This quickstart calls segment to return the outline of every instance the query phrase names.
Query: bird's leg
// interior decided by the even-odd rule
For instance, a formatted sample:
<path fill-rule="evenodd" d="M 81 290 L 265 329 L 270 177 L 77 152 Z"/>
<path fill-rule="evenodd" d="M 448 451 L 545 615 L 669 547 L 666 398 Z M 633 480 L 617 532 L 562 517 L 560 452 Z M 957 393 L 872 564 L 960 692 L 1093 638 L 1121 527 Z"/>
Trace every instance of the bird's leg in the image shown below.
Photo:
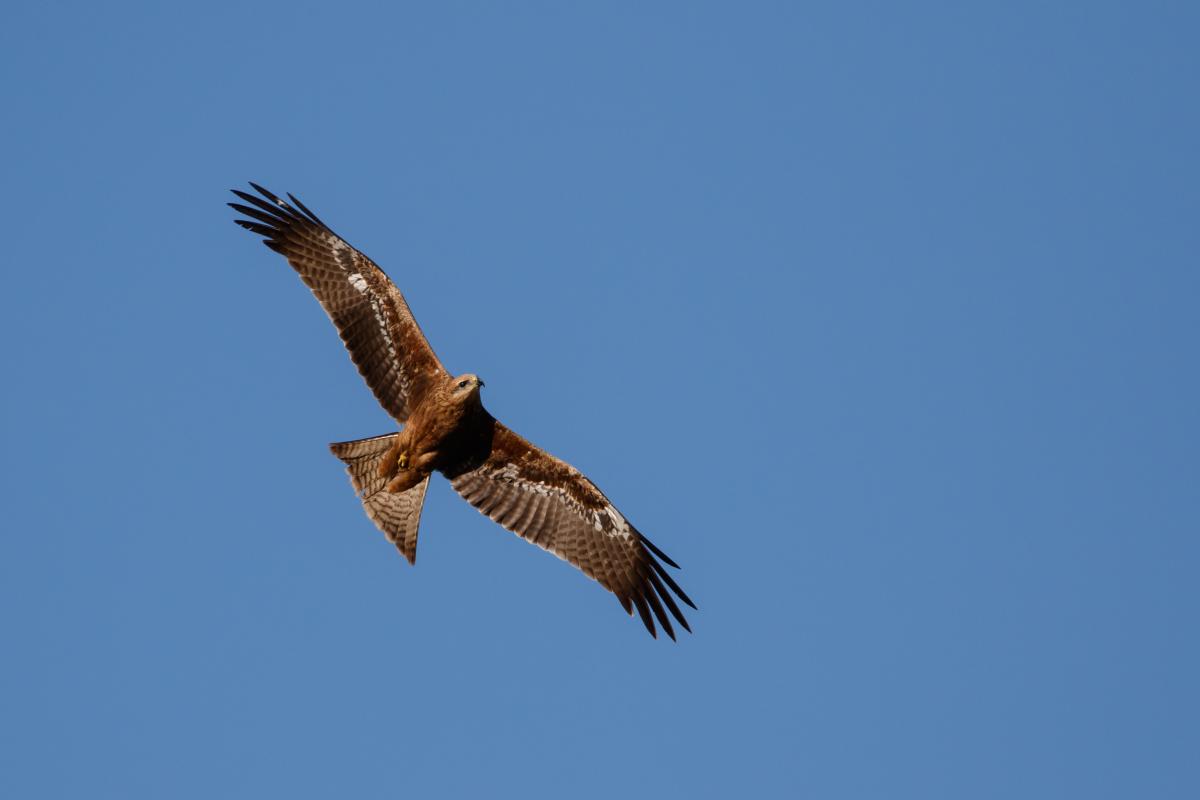
<path fill-rule="evenodd" d="M 432 466 L 437 456 L 437 452 L 428 452 L 422 454 L 411 461 L 405 460 L 408 464 L 407 468 L 403 466 L 386 486 L 387 491 L 394 493 L 404 492 L 416 486 L 429 475 Z"/>
<path fill-rule="evenodd" d="M 407 438 L 402 432 L 394 441 L 378 464 L 378 473 L 381 478 L 389 478 L 395 474 L 398 467 L 402 469 L 407 468 L 409 460 L 407 450 Z"/>
<path fill-rule="evenodd" d="M 396 444 L 393 444 L 385 454 L 378 464 L 378 473 L 381 478 L 387 478 L 395 472 L 398 461 L 399 454 L 399 450 Z"/>

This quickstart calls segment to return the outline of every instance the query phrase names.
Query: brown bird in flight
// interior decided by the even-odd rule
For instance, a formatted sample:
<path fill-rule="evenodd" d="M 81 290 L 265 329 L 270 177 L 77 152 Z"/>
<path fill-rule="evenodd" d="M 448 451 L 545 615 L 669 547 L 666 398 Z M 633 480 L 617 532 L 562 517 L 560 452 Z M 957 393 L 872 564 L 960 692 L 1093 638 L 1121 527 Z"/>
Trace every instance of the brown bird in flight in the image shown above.
<path fill-rule="evenodd" d="M 691 631 L 672 594 L 693 608 L 697 608 L 657 559 L 675 568 L 679 566 L 637 530 L 585 475 L 506 428 L 484 409 L 479 393 L 484 384 L 475 374 L 450 375 L 431 349 L 400 291 L 376 264 L 341 238 L 290 193 L 291 204 L 251 182 L 260 196 L 232 189 L 244 203 L 228 203 L 247 219 L 235 219 L 238 225 L 264 237 L 264 244 L 285 257 L 330 316 L 360 373 L 384 409 L 404 427 L 397 433 L 329 445 L 332 453 L 343 461 L 368 516 L 411 563 L 415 563 L 418 526 L 430 474 L 440 471 L 466 501 L 505 528 L 574 565 L 611 592 L 631 616 L 635 607 L 650 635 L 656 636 L 655 618 L 670 638 L 675 638 L 671 617 Z"/>

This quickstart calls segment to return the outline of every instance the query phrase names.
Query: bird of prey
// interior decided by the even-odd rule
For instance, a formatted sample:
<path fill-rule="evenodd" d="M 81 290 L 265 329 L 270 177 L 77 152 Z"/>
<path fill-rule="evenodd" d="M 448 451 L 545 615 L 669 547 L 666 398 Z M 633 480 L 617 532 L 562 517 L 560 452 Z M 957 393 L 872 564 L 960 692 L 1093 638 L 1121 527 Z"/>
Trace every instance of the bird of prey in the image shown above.
<path fill-rule="evenodd" d="M 697 608 L 659 561 L 678 569 L 678 565 L 635 528 L 585 475 L 510 430 L 485 411 L 479 393 L 485 383 L 472 373 L 452 376 L 442 365 L 422 333 L 399 289 L 376 264 L 340 237 L 290 193 L 287 202 L 252 182 L 256 194 L 232 189 L 241 202 L 228 204 L 247 219 L 235 219 L 238 225 L 263 237 L 265 246 L 283 255 L 315 296 L 336 327 L 352 359 L 379 403 L 402 427 L 400 432 L 330 445 L 331 452 L 343 462 L 368 516 L 411 563 L 415 563 L 418 526 L 431 473 L 440 472 L 467 502 L 505 528 L 573 565 L 613 593 L 630 616 L 635 608 L 649 633 L 656 637 L 655 619 L 670 638 L 675 639 L 671 618 L 691 632 L 675 598 Z"/>

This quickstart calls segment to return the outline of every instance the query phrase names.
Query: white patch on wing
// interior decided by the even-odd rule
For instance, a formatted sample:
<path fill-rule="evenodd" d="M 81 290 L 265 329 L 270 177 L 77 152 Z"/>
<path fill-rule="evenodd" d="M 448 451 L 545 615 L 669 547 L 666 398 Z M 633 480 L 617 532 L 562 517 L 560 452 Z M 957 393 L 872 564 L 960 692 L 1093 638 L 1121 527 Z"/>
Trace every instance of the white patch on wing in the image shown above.
<path fill-rule="evenodd" d="M 370 296 L 370 303 L 379 328 L 383 334 L 391 363 L 397 369 L 401 381 L 402 389 L 407 393 L 408 383 L 402 371 L 398 370 L 399 365 L 396 351 L 383 309 L 373 296 Z"/>
<path fill-rule="evenodd" d="M 608 534 L 609 536 L 623 539 L 630 539 L 630 527 L 628 523 L 620 513 L 610 504 L 600 511 L 593 512 L 594 524 L 597 528 L 603 530 L 603 526 L 600 520 L 601 513 L 607 515 L 612 523 L 612 530 Z"/>
<path fill-rule="evenodd" d="M 510 463 L 487 474 L 490 479 L 520 487 L 520 491 L 546 496 L 552 496 L 557 500 L 569 506 L 599 532 L 605 532 L 608 536 L 627 540 L 631 538 L 630 526 L 621 514 L 609 503 L 604 509 L 592 511 L 586 510 L 570 497 L 561 487 L 549 485 L 542 482 L 532 482 L 522 478 L 518 465 Z M 606 515 L 612 522 L 607 533 L 601 519 L 601 515 Z"/>
<path fill-rule="evenodd" d="M 368 287 L 367 280 L 359 273 L 355 272 L 348 277 L 351 284 L 360 294 L 366 294 Z"/>

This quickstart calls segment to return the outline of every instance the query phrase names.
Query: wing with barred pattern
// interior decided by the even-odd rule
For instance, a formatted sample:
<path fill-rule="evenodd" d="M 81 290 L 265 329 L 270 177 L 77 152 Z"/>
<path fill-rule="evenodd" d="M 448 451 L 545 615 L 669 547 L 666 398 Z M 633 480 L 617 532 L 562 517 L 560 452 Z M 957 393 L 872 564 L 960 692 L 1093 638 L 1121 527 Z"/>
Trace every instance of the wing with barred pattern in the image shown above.
<path fill-rule="evenodd" d="M 447 374 L 415 320 L 401 292 L 376 264 L 341 238 L 289 193 L 290 205 L 255 183 L 250 184 L 261 196 L 237 190 L 232 191 L 247 204 L 229 203 L 232 208 L 250 219 L 234 220 L 241 226 L 264 237 L 266 246 L 284 255 L 330 316 L 360 373 L 384 409 L 399 422 L 404 422 L 433 381 Z"/>
<path fill-rule="evenodd" d="M 445 471 L 455 490 L 474 507 L 507 529 L 577 567 L 614 594 L 628 614 L 636 608 L 649 633 L 656 635 L 654 618 L 670 638 L 675 639 L 671 616 L 690 632 L 689 626 L 673 595 L 692 607 L 696 607 L 658 560 L 679 567 L 631 524 L 596 486 L 577 469 L 532 444 L 492 419 L 483 452 L 476 451 L 471 460 Z"/>

